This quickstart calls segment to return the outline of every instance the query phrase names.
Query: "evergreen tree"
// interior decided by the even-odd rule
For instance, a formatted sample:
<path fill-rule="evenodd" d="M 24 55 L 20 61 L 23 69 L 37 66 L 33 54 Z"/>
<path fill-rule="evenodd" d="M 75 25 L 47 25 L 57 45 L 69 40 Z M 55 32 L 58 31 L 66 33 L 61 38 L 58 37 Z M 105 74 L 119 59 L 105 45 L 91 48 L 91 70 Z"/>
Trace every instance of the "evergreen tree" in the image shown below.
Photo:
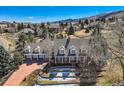
<path fill-rule="evenodd" d="M 1 46 L 0 47 L 0 79 L 6 75 L 11 71 L 17 67 L 14 63 L 14 62 L 10 56 L 5 49 Z"/>
<path fill-rule="evenodd" d="M 18 31 L 21 30 L 21 24 L 19 22 L 17 25 L 17 29 Z"/>
<path fill-rule="evenodd" d="M 59 22 L 60 29 L 61 27 L 63 30 L 64 26 L 64 23 L 63 22 Z"/>
<path fill-rule="evenodd" d="M 82 20 L 78 20 L 80 21 L 77 23 L 81 24 L 82 22 Z"/>
<path fill-rule="evenodd" d="M 34 40 L 34 36 L 30 31 L 28 34 L 28 40 L 29 42 L 33 42 Z"/>
<path fill-rule="evenodd" d="M 45 28 L 45 24 L 43 23 L 41 23 L 40 28 Z"/>
<path fill-rule="evenodd" d="M 87 25 L 89 24 L 89 23 L 88 19 L 87 19 L 83 22 Z"/>
<path fill-rule="evenodd" d="M 105 23 L 106 19 L 104 17 L 103 19 L 102 17 L 101 22 Z"/>
<path fill-rule="evenodd" d="M 37 24 L 34 24 L 34 33 L 35 31 L 34 35 L 35 35 L 39 34 L 37 32 Z"/>
<path fill-rule="evenodd" d="M 24 25 L 25 24 L 21 23 L 21 29 L 24 29 Z"/>
<path fill-rule="evenodd" d="M 66 28 L 68 25 L 67 21 L 65 24 Z"/>
<path fill-rule="evenodd" d="M 29 23 L 27 26 L 27 28 L 31 28 Z"/>
<path fill-rule="evenodd" d="M 17 51 L 15 51 L 14 54 L 13 58 L 14 60 L 15 65 L 17 65 L 17 66 L 23 63 L 23 54 Z"/>
<path fill-rule="evenodd" d="M 26 40 L 27 40 L 27 38 L 26 34 L 22 32 L 19 36 L 19 40 L 18 40 L 21 45 L 22 43 L 21 47 L 24 48 Z"/>
<path fill-rule="evenodd" d="M 71 25 L 68 32 L 68 35 L 73 35 L 74 33 L 74 29 L 72 25 Z"/>
<path fill-rule="evenodd" d="M 84 24 L 85 23 L 81 22 L 81 29 L 84 29 Z"/>
<path fill-rule="evenodd" d="M 43 39 L 46 39 L 47 37 L 47 30 L 45 29 L 43 29 L 42 36 Z"/>

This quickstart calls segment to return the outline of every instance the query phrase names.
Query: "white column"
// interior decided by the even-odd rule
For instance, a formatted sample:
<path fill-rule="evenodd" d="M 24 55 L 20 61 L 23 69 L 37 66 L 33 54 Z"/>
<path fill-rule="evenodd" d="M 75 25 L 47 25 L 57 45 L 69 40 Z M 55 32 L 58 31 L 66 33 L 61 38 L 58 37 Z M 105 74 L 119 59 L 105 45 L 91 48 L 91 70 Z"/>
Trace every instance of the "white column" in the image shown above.
<path fill-rule="evenodd" d="M 62 58 L 62 64 L 63 62 L 63 56 Z"/>
<path fill-rule="evenodd" d="M 38 55 L 40 54 L 37 54 L 37 62 L 38 60 Z"/>
<path fill-rule="evenodd" d="M 32 61 L 33 57 L 32 59 L 33 55 L 31 53 L 30 55 L 31 63 L 33 63 L 33 59 Z"/>

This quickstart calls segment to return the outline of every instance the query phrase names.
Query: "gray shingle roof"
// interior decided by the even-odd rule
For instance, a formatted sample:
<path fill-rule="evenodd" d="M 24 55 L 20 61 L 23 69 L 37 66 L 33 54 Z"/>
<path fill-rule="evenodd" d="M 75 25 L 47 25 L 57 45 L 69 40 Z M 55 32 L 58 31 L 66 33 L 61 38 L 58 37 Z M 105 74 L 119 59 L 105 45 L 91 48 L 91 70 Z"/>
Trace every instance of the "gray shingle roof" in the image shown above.
<path fill-rule="evenodd" d="M 40 43 L 29 43 L 24 47 L 30 46 L 31 47 L 31 51 L 32 53 L 34 49 L 38 46 L 40 46 L 40 51 L 43 52 L 43 50 L 49 50 L 51 54 L 53 48 L 54 52 L 54 54 L 57 55 L 58 51 L 59 50 L 61 46 L 65 46 L 67 39 L 56 39 L 53 41 L 47 39 L 42 42 Z M 68 44 L 67 48 L 65 52 L 66 52 L 66 55 L 68 55 L 69 50 L 71 46 L 74 46 L 76 48 L 77 52 L 78 55 L 79 53 L 79 51 L 82 47 L 87 48 L 88 44 L 88 41 L 90 40 L 86 39 L 80 38 L 78 39 L 71 39 L 69 43 Z"/>

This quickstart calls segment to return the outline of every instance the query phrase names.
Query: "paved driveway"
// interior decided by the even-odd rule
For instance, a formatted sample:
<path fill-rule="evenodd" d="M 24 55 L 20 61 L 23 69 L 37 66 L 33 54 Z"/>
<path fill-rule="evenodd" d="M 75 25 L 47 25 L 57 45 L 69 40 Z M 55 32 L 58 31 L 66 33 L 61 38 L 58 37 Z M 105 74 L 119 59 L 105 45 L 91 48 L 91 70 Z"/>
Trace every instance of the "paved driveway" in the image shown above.
<path fill-rule="evenodd" d="M 18 86 L 24 79 L 26 77 L 34 71 L 41 68 L 41 69 L 44 68 L 45 65 L 46 67 L 47 63 L 44 63 L 40 65 L 38 65 L 35 63 L 34 63 L 31 65 L 22 64 L 19 68 L 19 69 L 14 72 L 4 84 L 3 86 Z"/>

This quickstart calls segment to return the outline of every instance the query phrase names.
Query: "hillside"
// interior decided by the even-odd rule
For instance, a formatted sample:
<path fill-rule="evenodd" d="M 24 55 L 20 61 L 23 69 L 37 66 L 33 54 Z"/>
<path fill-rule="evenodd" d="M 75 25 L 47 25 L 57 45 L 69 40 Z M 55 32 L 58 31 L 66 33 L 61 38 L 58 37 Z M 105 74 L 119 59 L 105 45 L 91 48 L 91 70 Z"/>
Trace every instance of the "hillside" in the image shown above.
<path fill-rule="evenodd" d="M 51 22 L 52 23 L 66 22 L 78 22 L 79 20 L 83 20 L 87 19 L 91 18 L 89 19 L 96 18 L 105 18 L 105 19 L 110 17 L 117 16 L 118 18 L 122 18 L 120 17 L 124 16 L 124 10 L 122 11 L 123 10 L 119 11 L 108 12 L 101 14 L 96 15 L 88 17 L 75 19 L 69 19 L 57 21 Z"/>

